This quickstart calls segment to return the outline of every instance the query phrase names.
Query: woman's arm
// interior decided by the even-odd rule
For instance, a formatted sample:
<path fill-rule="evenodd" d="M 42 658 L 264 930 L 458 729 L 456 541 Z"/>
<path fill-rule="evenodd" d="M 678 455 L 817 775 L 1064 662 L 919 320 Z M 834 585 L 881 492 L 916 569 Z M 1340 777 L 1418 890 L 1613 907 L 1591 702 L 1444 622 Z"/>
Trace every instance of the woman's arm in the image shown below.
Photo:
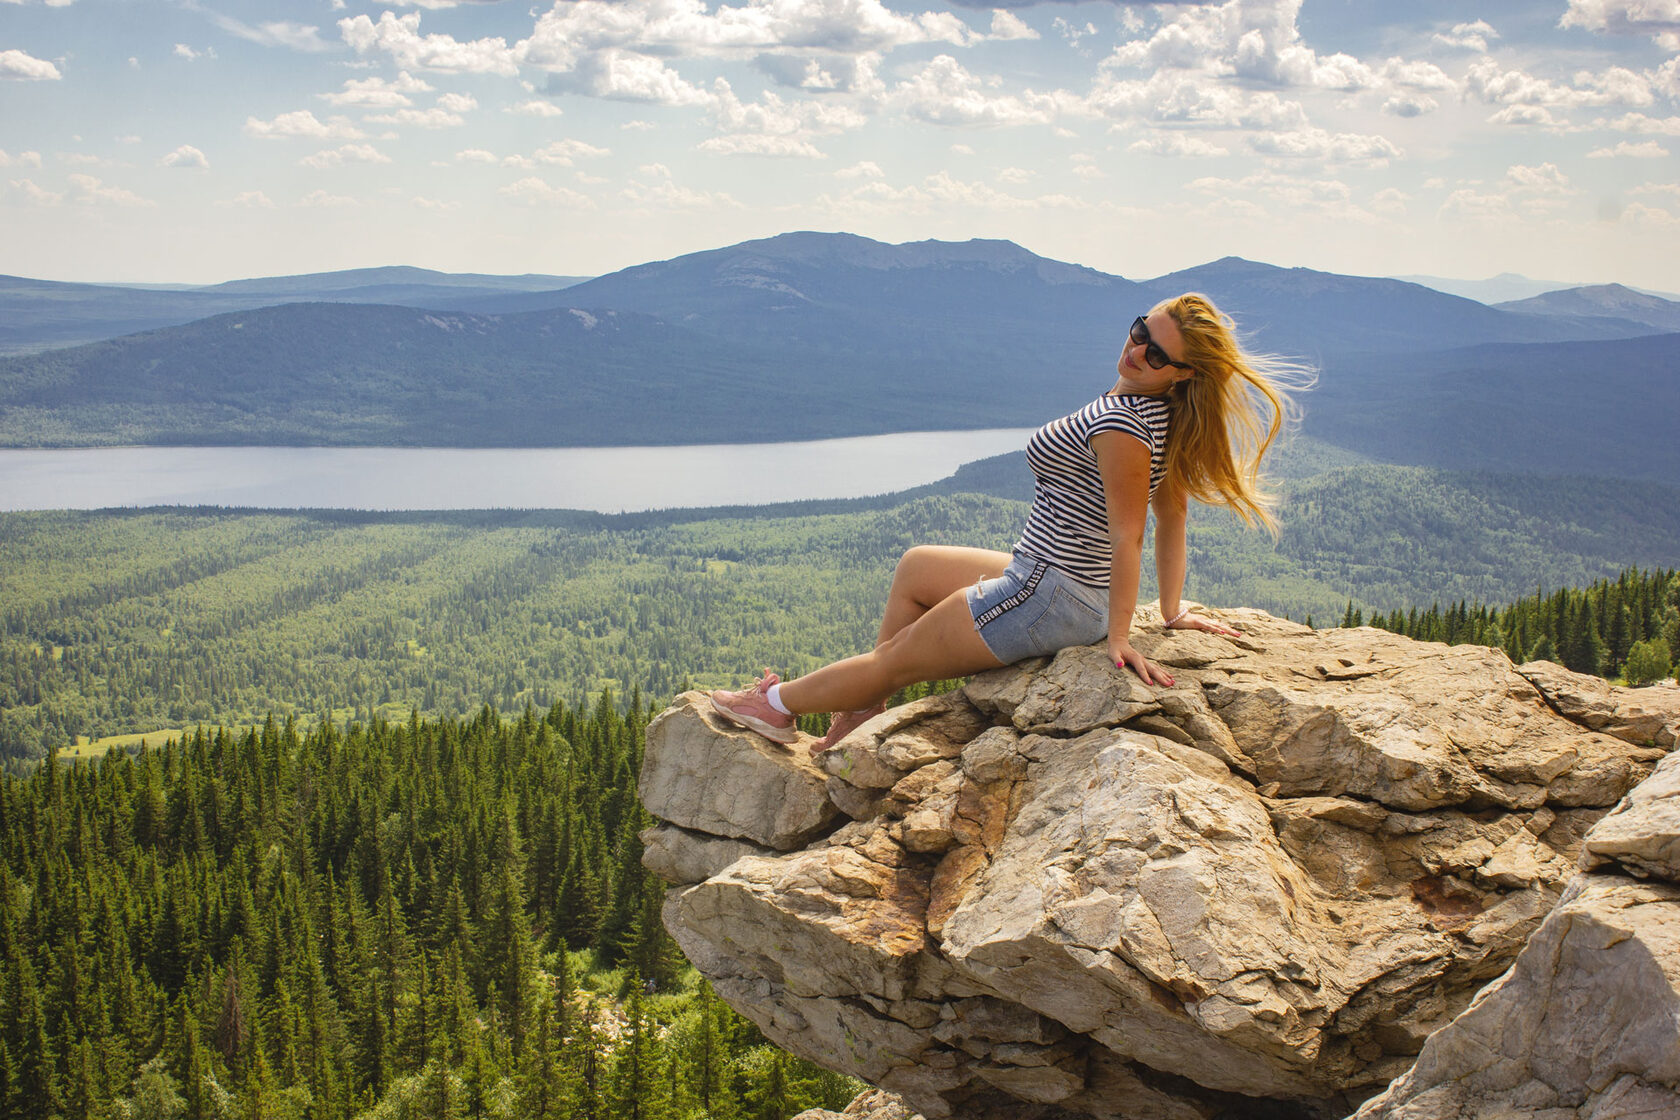
<path fill-rule="evenodd" d="M 1103 482 L 1111 545 L 1108 656 L 1118 666 L 1128 666 L 1147 684 L 1173 685 L 1171 676 L 1142 656 L 1129 642 L 1130 627 L 1135 612 L 1141 568 L 1142 541 L 1149 508 L 1150 449 L 1137 438 L 1127 433 L 1113 431 L 1096 433 L 1089 439 Z"/>
<path fill-rule="evenodd" d="M 1156 518 L 1155 557 L 1163 623 L 1170 629 L 1199 629 L 1232 637 L 1239 636 L 1237 631 L 1216 621 L 1190 613 L 1180 602 L 1187 569 L 1187 548 L 1186 544 L 1188 497 L 1163 480 L 1151 503 Z"/>

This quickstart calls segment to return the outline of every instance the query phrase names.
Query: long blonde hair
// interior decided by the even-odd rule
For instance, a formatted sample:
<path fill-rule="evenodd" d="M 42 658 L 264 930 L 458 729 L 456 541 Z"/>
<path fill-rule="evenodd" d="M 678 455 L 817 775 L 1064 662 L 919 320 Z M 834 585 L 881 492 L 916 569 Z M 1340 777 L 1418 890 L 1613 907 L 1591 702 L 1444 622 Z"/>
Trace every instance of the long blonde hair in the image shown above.
<path fill-rule="evenodd" d="M 1230 507 L 1248 526 L 1260 525 L 1276 536 L 1275 496 L 1263 491 L 1259 465 L 1284 427 L 1295 422 L 1299 413 L 1289 391 L 1311 387 L 1315 372 L 1308 366 L 1276 357 L 1247 353 L 1238 341 L 1234 322 L 1201 293 L 1186 293 L 1158 304 L 1179 325 L 1184 349 L 1183 360 L 1196 371 L 1173 385 L 1168 394 L 1173 412 L 1165 464 L 1167 485 L 1200 501 Z"/>

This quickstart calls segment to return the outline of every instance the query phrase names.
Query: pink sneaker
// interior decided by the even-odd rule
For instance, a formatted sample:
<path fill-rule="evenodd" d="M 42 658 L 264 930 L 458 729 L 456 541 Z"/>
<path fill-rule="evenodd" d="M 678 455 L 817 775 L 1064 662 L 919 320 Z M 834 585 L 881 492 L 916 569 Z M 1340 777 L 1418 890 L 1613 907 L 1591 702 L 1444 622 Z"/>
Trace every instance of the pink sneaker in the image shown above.
<path fill-rule="evenodd" d="M 793 717 L 779 712 L 769 703 L 767 692 L 771 686 L 779 683 L 779 676 L 766 669 L 763 676 L 751 688 L 738 691 L 717 690 L 709 693 L 714 710 L 731 722 L 754 731 L 775 742 L 786 745 L 795 742 L 799 734 Z"/>
<path fill-rule="evenodd" d="M 865 709 L 839 712 L 832 714 L 828 731 L 822 740 L 812 748 L 812 754 L 820 754 L 834 747 L 847 735 L 864 723 L 885 711 L 886 703 L 882 702 Z"/>

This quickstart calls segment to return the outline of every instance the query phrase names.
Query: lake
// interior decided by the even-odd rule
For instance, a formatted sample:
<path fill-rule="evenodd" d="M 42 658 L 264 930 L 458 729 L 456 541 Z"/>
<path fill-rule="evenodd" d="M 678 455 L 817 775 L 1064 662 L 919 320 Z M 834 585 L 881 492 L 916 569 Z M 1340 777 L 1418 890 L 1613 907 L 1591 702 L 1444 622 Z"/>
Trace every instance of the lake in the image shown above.
<path fill-rule="evenodd" d="M 162 505 L 393 510 L 544 508 L 621 512 L 873 496 L 941 480 L 965 463 L 1024 448 L 1032 429 L 990 429 L 958 432 L 918 432 L 788 443 L 556 449 L 189 447 L 136 447 L 56 450 L 0 450 L 0 510 L 87 509 Z"/>

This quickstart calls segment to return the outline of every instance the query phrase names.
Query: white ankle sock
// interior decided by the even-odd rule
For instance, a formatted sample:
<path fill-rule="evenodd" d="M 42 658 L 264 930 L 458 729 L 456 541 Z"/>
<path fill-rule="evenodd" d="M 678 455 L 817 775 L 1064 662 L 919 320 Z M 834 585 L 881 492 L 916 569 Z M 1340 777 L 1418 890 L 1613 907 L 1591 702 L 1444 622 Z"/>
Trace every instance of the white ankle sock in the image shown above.
<path fill-rule="evenodd" d="M 773 709 L 782 714 L 790 716 L 794 714 L 780 702 L 780 692 L 781 686 L 780 683 L 770 686 L 766 693 L 766 698 Z"/>

